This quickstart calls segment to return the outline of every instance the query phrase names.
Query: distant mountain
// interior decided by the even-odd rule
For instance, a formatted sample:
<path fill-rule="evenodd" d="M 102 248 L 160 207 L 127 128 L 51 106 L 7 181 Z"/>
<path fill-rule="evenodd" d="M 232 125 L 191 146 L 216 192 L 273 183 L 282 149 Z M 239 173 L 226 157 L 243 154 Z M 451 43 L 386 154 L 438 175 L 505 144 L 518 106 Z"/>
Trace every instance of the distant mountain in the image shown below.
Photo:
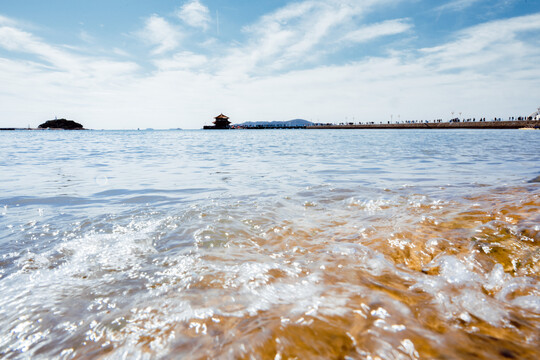
<path fill-rule="evenodd" d="M 272 122 L 264 121 L 251 121 L 238 124 L 234 124 L 237 125 L 249 127 L 252 126 L 308 126 L 313 125 L 313 123 L 309 121 L 302 119 L 291 119 L 293 120 L 283 121 L 270 121 Z"/>

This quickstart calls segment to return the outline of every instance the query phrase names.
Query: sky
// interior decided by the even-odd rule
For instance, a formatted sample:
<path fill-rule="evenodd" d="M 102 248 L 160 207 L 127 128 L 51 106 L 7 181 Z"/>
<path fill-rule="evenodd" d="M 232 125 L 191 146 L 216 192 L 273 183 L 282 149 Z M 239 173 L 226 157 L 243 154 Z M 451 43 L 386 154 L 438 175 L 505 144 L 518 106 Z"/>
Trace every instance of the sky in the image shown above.
<path fill-rule="evenodd" d="M 540 0 L 315 0 L 295 1 L 273 0 L 103 0 L 83 1 L 61 0 L 1 0 L 0 5 L 0 127 L 34 127 L 54 117 L 72 119 L 91 129 L 181 128 L 199 129 L 221 113 L 227 114 L 232 122 L 288 120 L 298 118 L 324 123 L 420 120 L 436 119 L 525 116 L 535 112 L 540 105 Z"/>

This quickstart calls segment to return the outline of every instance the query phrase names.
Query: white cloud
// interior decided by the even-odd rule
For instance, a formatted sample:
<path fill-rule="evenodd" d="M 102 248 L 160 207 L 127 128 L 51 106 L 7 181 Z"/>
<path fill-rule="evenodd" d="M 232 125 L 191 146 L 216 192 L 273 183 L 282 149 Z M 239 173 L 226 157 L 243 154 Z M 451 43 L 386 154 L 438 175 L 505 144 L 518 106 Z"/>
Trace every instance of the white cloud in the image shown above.
<path fill-rule="evenodd" d="M 540 14 L 483 24 L 458 32 L 454 40 L 435 48 L 391 54 L 385 57 L 371 58 L 341 66 L 314 66 L 308 70 L 292 71 L 286 62 L 319 51 L 318 46 L 327 46 L 326 34 L 338 34 L 331 28 L 343 26 L 343 22 L 358 27 L 345 35 L 348 41 L 367 41 L 376 37 L 409 31 L 413 25 L 406 19 L 389 20 L 369 25 L 358 26 L 356 21 L 348 20 L 361 15 L 364 8 L 347 8 L 342 15 L 313 0 L 288 6 L 262 19 L 246 31 L 251 37 L 247 43 L 217 57 L 210 58 L 192 53 L 183 52 L 157 62 L 160 72 L 154 76 L 142 80 L 140 86 L 145 89 L 154 89 L 152 104 L 159 104 L 159 112 L 164 119 L 174 113 L 180 118 L 190 118 L 184 123 L 171 123 L 170 127 L 199 127 L 208 122 L 208 113 L 226 112 L 237 122 L 248 120 L 271 120 L 301 117 L 317 121 L 341 121 L 345 116 L 376 121 L 389 120 L 391 114 L 400 114 L 402 119 L 421 119 L 448 118 L 452 111 L 463 112 L 463 116 L 486 116 L 522 115 L 520 111 L 536 100 L 533 89 L 540 89 L 540 68 L 532 66 L 540 57 L 540 48 L 527 49 L 531 57 L 523 56 L 523 51 L 514 52 L 524 45 L 521 34 L 540 29 Z M 312 20 L 311 26 L 327 23 L 324 31 L 312 38 L 302 33 L 309 27 L 305 21 Z M 279 70 L 266 77 L 260 66 L 277 62 Z M 496 51 L 505 62 L 491 69 L 486 66 Z M 305 47 L 295 53 L 296 40 L 307 38 Z M 512 89 L 511 93 L 500 89 Z"/>
<path fill-rule="evenodd" d="M 83 30 L 81 30 L 79 34 L 79 37 L 82 41 L 90 44 L 95 43 L 96 39 L 91 35 L 87 32 Z"/>
<path fill-rule="evenodd" d="M 478 3 L 484 0 L 452 0 L 447 3 L 440 6 L 435 9 L 435 10 L 440 11 L 461 11 L 472 6 L 477 3 Z"/>
<path fill-rule="evenodd" d="M 30 54 L 45 62 L 42 66 L 46 66 L 51 70 L 64 72 L 74 74 L 81 77 L 97 77 L 123 74 L 137 70 L 139 66 L 130 62 L 117 62 L 90 57 L 86 57 L 74 54 L 68 50 L 61 47 L 48 44 L 32 34 L 14 27 L 6 26 L 0 26 L 0 47 L 10 51 Z"/>
<path fill-rule="evenodd" d="M 209 9 L 198 0 L 193 0 L 184 4 L 177 12 L 177 16 L 183 21 L 190 26 L 207 30 L 209 24 L 211 20 L 209 13 Z"/>
<path fill-rule="evenodd" d="M 114 48 L 112 49 L 112 53 L 113 53 L 120 56 L 125 57 L 129 56 L 130 54 L 126 51 L 122 49 L 118 48 Z"/>
<path fill-rule="evenodd" d="M 4 16 L 0 15 L 0 25 L 14 26 L 16 23 L 15 21 L 11 19 Z"/>
<path fill-rule="evenodd" d="M 359 43 L 369 41 L 380 37 L 399 34 L 409 30 L 413 27 L 408 19 L 395 19 L 365 26 L 348 33 L 341 39 L 344 41 L 354 43 Z"/>
<path fill-rule="evenodd" d="M 145 27 L 138 32 L 139 37 L 148 43 L 156 46 L 152 52 L 154 54 L 160 54 L 174 49 L 179 46 L 182 35 L 180 31 L 160 16 L 154 14 L 145 21 Z"/>
<path fill-rule="evenodd" d="M 368 41 L 377 37 L 406 31 L 412 27 L 403 20 L 395 20 L 381 23 L 371 28 L 364 25 L 363 20 L 370 11 L 396 1 L 386 0 L 369 0 L 365 1 L 333 0 L 328 1 L 316 0 L 307 0 L 302 2 L 292 3 L 265 16 L 253 24 L 244 28 L 244 32 L 249 36 L 248 42 L 234 49 L 230 55 L 225 59 L 227 71 L 248 72 L 270 72 L 286 69 L 292 65 L 314 64 L 324 55 L 356 42 Z"/>
<path fill-rule="evenodd" d="M 0 46 L 12 52 L 20 52 L 29 53 L 37 56 L 56 68 L 56 69 L 73 71 L 80 68 L 78 61 L 71 54 L 56 47 L 47 44 L 41 41 L 30 33 L 18 29 L 13 27 L 3 26 L 0 29 Z"/>
<path fill-rule="evenodd" d="M 452 40 L 431 48 L 402 50 L 371 58 L 361 57 L 344 65 L 311 65 L 300 70 L 294 65 L 308 57 L 339 49 L 349 43 L 368 41 L 377 37 L 402 33 L 412 30 L 413 21 L 406 19 L 387 20 L 371 24 L 364 23 L 370 8 L 355 2 L 339 2 L 305 1 L 287 6 L 262 18 L 245 30 L 249 40 L 229 51 L 217 51 L 215 55 L 184 51 L 163 50 L 151 59 L 156 68 L 152 73 L 138 73 L 136 64 L 91 56 L 79 56 L 77 51 L 49 44 L 32 34 L 11 26 L 0 26 L 0 45 L 12 53 L 23 52 L 36 56 L 32 61 L 0 58 L 0 97 L 4 119 L 17 119 L 21 126 L 32 125 L 47 116 L 69 116 L 91 128 L 168 128 L 172 127 L 199 128 L 216 113 L 225 112 L 235 122 L 250 120 L 282 120 L 298 117 L 324 122 L 343 121 L 345 117 L 355 117 L 357 121 L 386 121 L 400 113 L 402 119 L 422 119 L 449 118 L 451 111 L 463 112 L 463 116 L 480 117 L 527 115 L 536 107 L 540 90 L 540 43 L 527 40 L 540 32 L 540 13 L 481 24 L 455 33 Z M 319 33 L 307 34 L 311 27 L 320 27 Z M 159 48 L 164 43 L 156 40 L 153 44 Z M 373 1 L 366 4 L 373 6 L 382 2 Z M 5 126 L 17 126 L 12 123 L 1 123 Z"/>
<path fill-rule="evenodd" d="M 195 69 L 199 69 L 207 64 L 208 60 L 206 56 L 186 51 L 178 53 L 170 57 L 155 60 L 154 63 L 159 70 L 180 70 Z"/>
<path fill-rule="evenodd" d="M 359 8 L 346 5 L 341 5 L 331 2 L 327 3 L 323 1 L 305 1 L 300 3 L 294 3 L 264 17 L 260 21 L 245 29 L 252 35 L 252 43 L 244 51 L 248 52 L 254 64 L 267 62 L 276 67 L 282 67 L 296 61 L 300 61 L 309 54 L 312 58 L 318 55 L 321 51 L 320 45 L 323 40 L 335 28 L 350 20 L 354 16 L 359 14 Z"/>
<path fill-rule="evenodd" d="M 424 61 L 438 70 L 475 69 L 480 72 L 493 71 L 500 71 L 504 68 L 510 69 L 537 66 L 536 56 L 540 55 L 540 49 L 530 45 L 519 38 L 520 35 L 540 30 L 540 14 L 535 14 L 494 21 L 468 28 L 456 33 L 456 40 L 435 47 L 422 49 L 421 52 L 425 54 Z"/>

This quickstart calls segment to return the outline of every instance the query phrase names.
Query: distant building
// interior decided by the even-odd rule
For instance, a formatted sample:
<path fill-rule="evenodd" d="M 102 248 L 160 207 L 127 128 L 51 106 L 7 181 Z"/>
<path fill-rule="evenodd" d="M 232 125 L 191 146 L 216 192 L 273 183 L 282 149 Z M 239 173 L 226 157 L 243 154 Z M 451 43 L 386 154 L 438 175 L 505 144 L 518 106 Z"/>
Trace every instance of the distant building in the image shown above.
<path fill-rule="evenodd" d="M 230 124 L 229 117 L 221 113 L 221 114 L 213 118 L 216 120 L 213 122 L 214 126 L 204 126 L 203 129 L 228 129 L 230 128 Z"/>

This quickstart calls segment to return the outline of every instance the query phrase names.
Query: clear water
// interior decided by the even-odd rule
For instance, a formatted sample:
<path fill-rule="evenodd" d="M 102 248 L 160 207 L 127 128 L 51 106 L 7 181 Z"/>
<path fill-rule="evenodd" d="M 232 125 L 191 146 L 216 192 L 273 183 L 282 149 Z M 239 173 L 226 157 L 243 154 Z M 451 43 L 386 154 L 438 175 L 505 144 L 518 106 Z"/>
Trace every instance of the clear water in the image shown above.
<path fill-rule="evenodd" d="M 540 357 L 540 184 L 527 182 L 540 174 L 540 131 L 504 130 L 243 130 L 235 131 L 0 131 L 0 358 L 148 358 L 297 359 L 534 358 Z"/>

